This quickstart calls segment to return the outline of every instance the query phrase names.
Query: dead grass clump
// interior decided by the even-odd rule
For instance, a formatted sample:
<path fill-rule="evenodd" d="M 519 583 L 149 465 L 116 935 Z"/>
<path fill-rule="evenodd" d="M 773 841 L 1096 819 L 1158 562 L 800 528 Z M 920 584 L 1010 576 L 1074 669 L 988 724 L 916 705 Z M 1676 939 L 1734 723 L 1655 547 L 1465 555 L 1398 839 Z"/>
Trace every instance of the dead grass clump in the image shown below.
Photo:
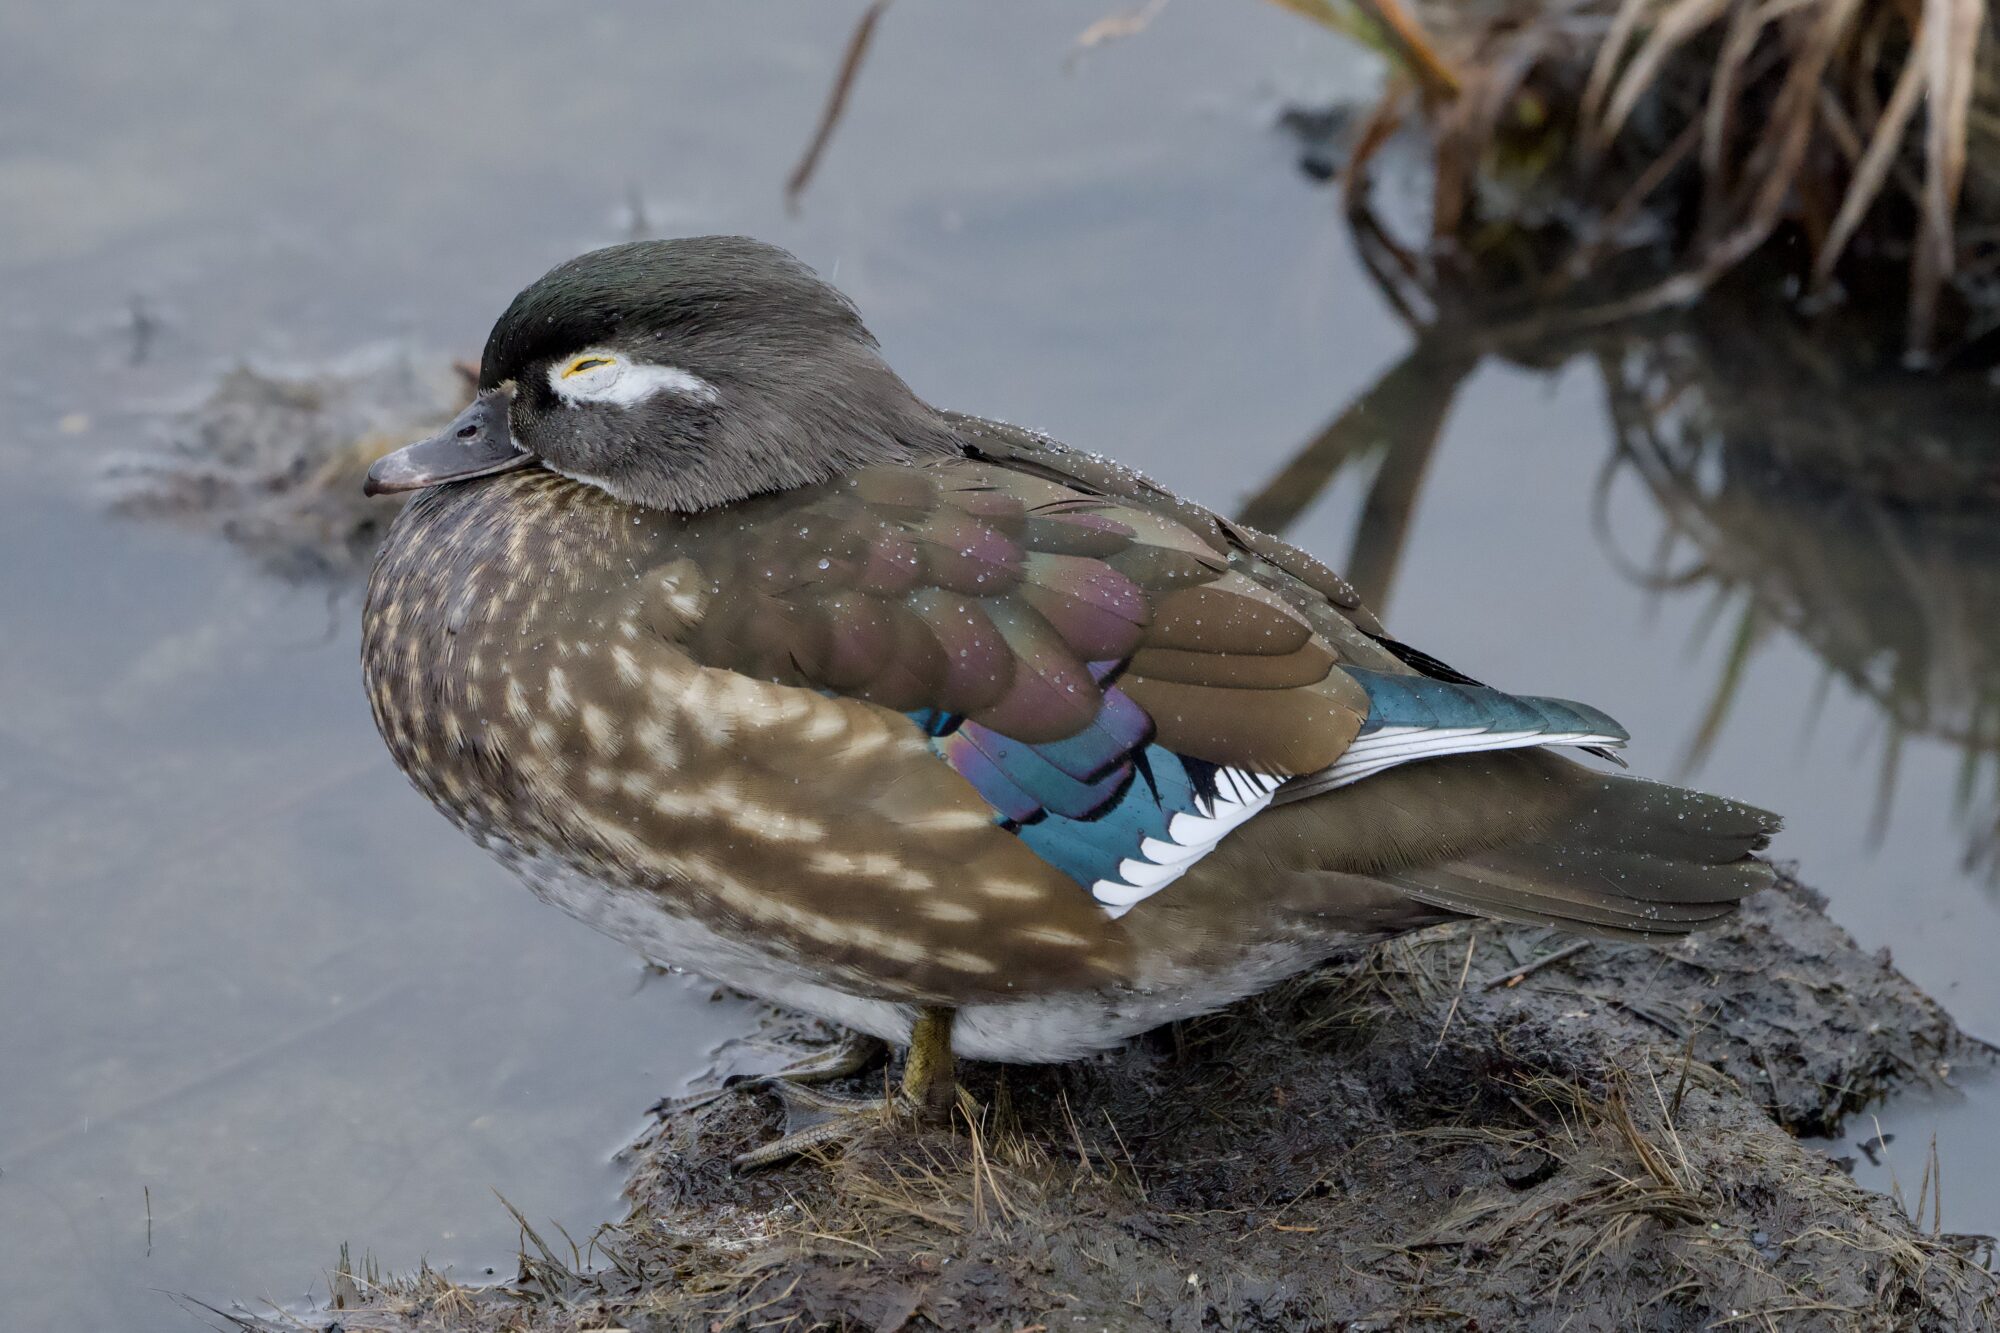
<path fill-rule="evenodd" d="M 1566 280 L 1574 281 L 1619 248 L 1663 244 L 1675 257 L 1674 271 L 1615 304 L 1607 318 L 1688 301 L 1782 233 L 1803 242 L 1802 278 L 1812 296 L 1825 297 L 1862 266 L 1895 265 L 1902 273 L 1907 348 L 1926 353 L 1992 311 L 1989 284 L 2000 232 L 2000 81 L 1985 0 L 1590 0 L 1525 7 L 1430 2 L 1407 10 L 1399 0 L 1276 0 L 1287 7 L 1360 36 L 1389 55 L 1394 73 L 1345 174 L 1351 199 L 1366 192 L 1370 157 L 1413 114 L 1429 132 L 1433 164 L 1432 244 L 1477 249 L 1492 242 L 1491 229 L 1559 220 L 1575 234 Z"/>
<path fill-rule="evenodd" d="M 1535 1169 L 1525 1189 L 1521 1177 L 1512 1177 L 1509 1191 L 1477 1194 L 1441 1220 L 1425 1238 L 1428 1243 L 1472 1244 L 1504 1254 L 1503 1265 L 1546 1263 L 1545 1295 L 1553 1296 L 1601 1263 L 1614 1262 L 1649 1223 L 1667 1227 L 1703 1226 L 1727 1213 L 1727 1203 L 1704 1168 L 1690 1156 L 1650 1064 L 1644 1071 L 1649 1086 L 1637 1107 L 1630 1079 L 1621 1073 L 1607 1091 L 1598 1095 L 1576 1080 L 1543 1075 L 1522 1080 L 1511 1097 L 1525 1122 L 1503 1131 L 1478 1126 L 1430 1131 L 1428 1137 L 1482 1140 L 1544 1155 L 1548 1162 Z"/>

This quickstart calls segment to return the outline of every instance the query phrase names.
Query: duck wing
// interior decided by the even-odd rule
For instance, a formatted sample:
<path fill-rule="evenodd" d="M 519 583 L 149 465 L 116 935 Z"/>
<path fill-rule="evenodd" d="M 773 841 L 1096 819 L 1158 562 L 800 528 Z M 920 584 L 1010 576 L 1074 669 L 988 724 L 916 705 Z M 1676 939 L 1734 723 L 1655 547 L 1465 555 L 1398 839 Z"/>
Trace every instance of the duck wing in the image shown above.
<path fill-rule="evenodd" d="M 1520 746 L 1623 743 L 1625 732 L 1596 709 L 1422 675 L 1403 662 L 1343 580 L 1304 552 L 1228 523 L 1127 471 L 1016 431 L 968 426 L 969 457 L 931 466 L 867 468 L 808 492 L 793 492 L 710 518 L 715 540 L 695 556 L 720 592 L 682 645 L 705 665 L 856 698 L 906 714 L 938 758 L 978 791 L 999 825 L 1117 915 L 1162 890 L 1210 854 L 1223 838 L 1275 803 L 1334 790 L 1412 761 Z M 1393 848 L 1367 828 L 1355 828 L 1361 858 L 1376 861 L 1374 842 L 1401 866 L 1495 843 L 1494 830 Z"/>

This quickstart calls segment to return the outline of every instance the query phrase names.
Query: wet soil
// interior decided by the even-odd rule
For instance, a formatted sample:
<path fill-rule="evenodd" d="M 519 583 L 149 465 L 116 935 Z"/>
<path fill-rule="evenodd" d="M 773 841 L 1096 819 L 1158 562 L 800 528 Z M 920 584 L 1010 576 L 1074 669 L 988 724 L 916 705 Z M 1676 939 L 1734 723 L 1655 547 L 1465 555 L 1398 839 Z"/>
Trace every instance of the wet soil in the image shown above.
<path fill-rule="evenodd" d="M 1821 1135 L 1890 1090 L 1947 1082 L 1956 1067 L 1989 1059 L 1932 1001 L 1827 919 L 1817 895 L 1787 880 L 1722 930 L 1665 948 L 1580 942 L 1546 931 L 1464 922 L 1369 946 L 1219 1015 L 1159 1031 L 1102 1057 L 1056 1068 L 971 1067 L 951 1130 L 879 1125 L 834 1155 L 745 1176 L 728 1159 L 776 1132 L 777 1110 L 755 1095 L 670 1111 L 629 1151 L 631 1215 L 582 1244 L 524 1223 L 520 1273 L 498 1286 L 469 1290 L 429 1271 L 398 1283 L 336 1278 L 341 1308 L 305 1316 L 307 1325 L 357 1330 L 810 1329 L 1638 1329 L 1974 1330 L 2000 1327 L 1990 1240 L 1939 1231 L 1934 1177 L 1900 1182 L 1900 1198 L 1867 1191 L 1795 1135 Z M 755 1046 L 765 1067 L 827 1033 L 777 1015 Z M 852 1091 L 881 1087 L 880 1067 L 855 1078 Z"/>

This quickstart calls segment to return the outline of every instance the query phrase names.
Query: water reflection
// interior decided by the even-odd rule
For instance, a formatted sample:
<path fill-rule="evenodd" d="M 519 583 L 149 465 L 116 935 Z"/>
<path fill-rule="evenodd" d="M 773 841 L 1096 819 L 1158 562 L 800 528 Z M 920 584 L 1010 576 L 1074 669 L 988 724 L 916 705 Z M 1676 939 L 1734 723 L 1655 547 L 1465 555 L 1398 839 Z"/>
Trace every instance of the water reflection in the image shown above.
<path fill-rule="evenodd" d="M 1633 576 L 1651 587 L 1696 583 L 1712 588 L 1714 620 L 1732 636 L 1725 669 L 1687 755 L 1690 768 L 1700 763 L 1727 719 L 1744 666 L 1780 628 L 1809 646 L 1828 671 L 1874 702 L 1886 724 L 1877 746 L 1877 834 L 1886 818 L 1905 742 L 1916 735 L 1946 740 L 1962 754 L 1956 798 L 1966 843 L 1964 865 L 1992 879 L 2000 868 L 2000 622 L 2000 515 L 1992 507 L 1991 397 L 1983 383 L 1899 376 L 1891 383 L 1839 373 L 1811 342 L 1746 334 L 1785 326 L 1718 306 L 1688 318 L 1675 336 L 1628 340 L 1599 352 L 1616 440 L 1604 484 L 1630 473 L 1654 496 L 1663 520 L 1662 540 Z"/>
<path fill-rule="evenodd" d="M 1541 371 L 1580 361 L 1595 368 L 1604 393 L 1609 448 L 1597 481 L 1596 535 L 1604 556 L 1649 594 L 1703 589 L 1710 600 L 1696 635 L 1729 637 L 1706 709 L 1684 746 L 1681 775 L 1698 774 L 1729 718 L 1748 666 L 1784 630 L 1823 664 L 1819 699 L 1837 678 L 1874 703 L 1883 725 L 1874 745 L 1877 841 L 1881 838 L 1907 740 L 1932 736 L 1962 754 L 1955 796 L 1966 870 L 2000 882 L 2000 597 L 2000 459 L 1991 442 L 1995 395 L 1987 372 L 1967 366 L 1921 376 L 1893 366 L 1894 331 L 1873 328 L 1855 310 L 1803 324 L 1770 267 L 1751 270 L 1685 311 L 1619 319 L 1616 289 L 1645 258 L 1636 254 L 1624 273 L 1561 288 L 1531 236 L 1468 265 L 1433 266 L 1399 249 L 1376 217 L 1358 211 L 1350 219 L 1366 269 L 1414 335 L 1409 349 L 1274 472 L 1238 510 L 1244 522 L 1282 533 L 1343 476 L 1366 478 L 1341 567 L 1373 606 L 1386 615 L 1430 465 L 1461 388 L 1490 357 Z M 1636 533 L 1610 519 L 1613 489 L 1634 483 L 1649 497 L 1658 530 Z"/>

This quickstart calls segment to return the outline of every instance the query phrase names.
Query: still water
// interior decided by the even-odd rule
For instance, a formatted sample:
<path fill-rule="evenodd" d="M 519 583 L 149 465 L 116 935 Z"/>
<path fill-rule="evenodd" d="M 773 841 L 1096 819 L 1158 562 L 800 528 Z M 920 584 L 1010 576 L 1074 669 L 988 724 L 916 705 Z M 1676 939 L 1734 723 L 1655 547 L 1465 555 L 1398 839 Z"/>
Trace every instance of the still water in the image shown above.
<path fill-rule="evenodd" d="M 1714 485 L 1712 458 L 1666 478 L 1625 465 L 1601 488 L 1619 399 L 1601 356 L 1418 365 L 1438 434 L 1422 451 L 1361 452 L 1321 490 L 1268 478 L 1410 355 L 1412 336 L 1363 274 L 1333 198 L 1298 172 L 1274 121 L 1284 101 L 1365 100 L 1373 70 L 1338 41 L 1254 0 L 1170 7 L 1145 34 L 1071 58 L 1073 40 L 1104 8 L 1070 3 L 892 8 L 801 211 L 781 198 L 859 5 L 483 5 L 478 14 L 361 0 L 338 6 L 0 3 L 0 568 L 0 1325 L 124 1329 L 201 1326 L 175 1299 L 294 1302 L 323 1287 L 343 1241 L 392 1268 L 505 1266 L 515 1237 L 495 1193 L 580 1237 L 617 1211 L 614 1149 L 757 1017 L 691 979 L 650 976 L 618 948 L 536 903 L 409 792 L 374 736 L 359 689 L 352 582 L 281 578 L 208 532 L 110 516 L 99 481 L 108 461 L 147 448 L 237 362 L 311 366 L 384 345 L 430 363 L 475 353 L 494 314 L 522 283 L 573 252 L 641 232 L 747 231 L 791 247 L 854 296 L 905 377 L 934 402 L 1024 422 L 1135 463 L 1225 509 L 1254 496 L 1292 515 L 1291 537 L 1339 561 L 1357 541 L 1397 634 L 1502 686 L 1593 700 L 1632 727 L 1634 766 L 1772 806 L 1791 819 L 1780 845 L 1865 944 L 1884 947 L 1977 1033 L 2000 1034 L 1999 909 L 1979 847 L 1995 825 L 1991 769 L 1976 762 L 1990 663 L 1964 623 L 2000 546 L 1977 522 L 1881 544 L 1868 516 L 1770 515 L 1731 490 L 1692 517 L 1684 492 Z M 2000 1229 L 2000 1154 L 1977 1132 L 1991 1095 L 1884 1110 L 1905 1180 L 1939 1125 L 1948 1227 Z M 1914 561 L 1901 582 L 1844 581 L 1826 571 Z M 1886 656 L 1903 686 L 1874 688 Z"/>

